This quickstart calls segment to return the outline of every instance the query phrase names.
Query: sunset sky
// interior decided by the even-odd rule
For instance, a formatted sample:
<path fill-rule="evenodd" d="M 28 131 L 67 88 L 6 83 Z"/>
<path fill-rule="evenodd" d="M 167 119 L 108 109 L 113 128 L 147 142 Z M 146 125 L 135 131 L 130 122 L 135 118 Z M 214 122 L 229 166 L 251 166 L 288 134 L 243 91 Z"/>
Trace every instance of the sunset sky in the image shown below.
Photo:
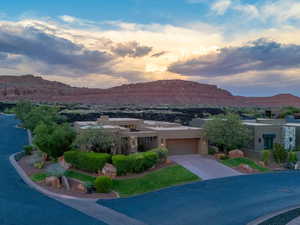
<path fill-rule="evenodd" d="M 1 2 L 0 15 L 0 75 L 35 74 L 51 80 L 56 80 L 76 86 L 105 88 L 122 84 L 163 79 L 182 79 L 217 85 L 230 91 L 235 95 L 266 96 L 282 93 L 290 93 L 300 96 L 300 0 L 294 0 L 58 0 L 45 1 L 37 0 L 12 0 Z"/>

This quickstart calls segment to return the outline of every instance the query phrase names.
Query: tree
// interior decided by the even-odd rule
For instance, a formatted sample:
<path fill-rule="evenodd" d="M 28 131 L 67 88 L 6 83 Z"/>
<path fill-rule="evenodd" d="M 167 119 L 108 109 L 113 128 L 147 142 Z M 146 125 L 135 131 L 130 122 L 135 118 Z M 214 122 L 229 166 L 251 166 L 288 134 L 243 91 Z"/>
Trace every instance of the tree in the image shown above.
<path fill-rule="evenodd" d="M 118 152 L 119 146 L 120 138 L 113 134 L 113 133 L 106 131 L 103 129 L 87 129 L 82 131 L 78 134 L 74 143 L 75 147 L 77 147 L 82 151 L 89 151 L 105 153 L 112 153 L 114 154 Z"/>
<path fill-rule="evenodd" d="M 238 148 L 244 147 L 248 144 L 251 139 L 251 134 L 249 129 L 244 125 L 242 123 L 239 116 L 235 114 L 229 114 L 225 115 L 221 115 L 213 117 L 205 124 L 204 128 L 208 138 L 210 142 L 218 146 L 221 150 L 226 151 Z"/>
<path fill-rule="evenodd" d="M 290 106 L 291 107 L 285 107 L 281 109 L 279 117 L 281 118 L 285 118 L 286 116 L 293 115 L 296 113 L 300 113 L 300 108 L 298 108 Z"/>
<path fill-rule="evenodd" d="M 23 126 L 26 128 L 32 130 L 30 131 L 34 131 L 37 126 L 42 122 L 45 124 L 49 125 L 53 123 L 62 122 L 62 118 L 61 117 L 58 113 L 58 108 L 49 106 L 35 106 L 37 107 L 33 107 L 31 111 L 24 116 L 23 122 Z"/>
<path fill-rule="evenodd" d="M 14 110 L 16 114 L 17 117 L 22 121 L 24 121 L 25 118 L 28 113 L 32 110 L 33 106 L 31 102 L 29 101 L 19 101 L 14 108 Z"/>
<path fill-rule="evenodd" d="M 74 140 L 75 140 L 76 134 L 73 128 L 71 128 L 68 124 L 64 124 L 60 125 L 54 123 L 50 124 L 46 124 L 42 122 L 35 128 L 34 133 L 35 133 L 34 140 L 34 144 L 42 151 L 53 158 L 57 158 L 63 155 L 64 152 L 71 150 L 71 147 Z"/>

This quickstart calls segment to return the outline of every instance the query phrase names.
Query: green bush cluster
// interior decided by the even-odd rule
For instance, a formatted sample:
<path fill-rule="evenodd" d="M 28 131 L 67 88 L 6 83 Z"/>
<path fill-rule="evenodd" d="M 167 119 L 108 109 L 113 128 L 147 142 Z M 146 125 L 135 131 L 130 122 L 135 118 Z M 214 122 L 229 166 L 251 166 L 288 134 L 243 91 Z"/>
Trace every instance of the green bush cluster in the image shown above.
<path fill-rule="evenodd" d="M 111 155 L 104 153 L 85 152 L 75 151 L 69 151 L 64 153 L 64 157 L 66 162 L 70 163 L 72 165 L 76 168 L 86 171 L 91 172 L 96 172 L 104 167 L 105 163 L 107 163 L 111 161 Z"/>
<path fill-rule="evenodd" d="M 140 173 L 155 166 L 160 160 L 159 159 L 159 154 L 155 151 L 150 151 L 142 153 L 137 153 L 130 155 L 127 156 L 123 155 L 116 155 L 112 157 L 112 161 L 113 165 L 117 168 L 117 171 L 118 175 L 124 175 L 131 172 L 134 173 Z"/>
<path fill-rule="evenodd" d="M 270 150 L 263 150 L 262 153 L 262 160 L 266 165 L 270 162 L 271 152 Z"/>
<path fill-rule="evenodd" d="M 208 148 L 208 153 L 209 155 L 213 155 L 217 153 L 216 149 L 211 147 Z"/>
<path fill-rule="evenodd" d="M 26 155 L 31 155 L 34 149 L 32 145 L 26 145 L 23 147 L 25 154 Z"/>
<path fill-rule="evenodd" d="M 282 163 L 286 162 L 288 155 L 287 151 L 285 150 L 283 146 L 279 144 L 276 144 L 274 145 L 273 156 L 276 163 Z"/>
<path fill-rule="evenodd" d="M 160 163 L 164 163 L 167 159 L 168 154 L 168 150 L 167 148 L 159 147 L 157 148 L 153 148 L 155 149 L 150 150 L 150 152 L 156 152 L 158 155 L 159 161 Z"/>
<path fill-rule="evenodd" d="M 106 176 L 99 176 L 101 177 L 97 177 L 95 183 L 96 191 L 99 193 L 108 193 L 112 190 L 113 184 L 113 182 L 111 178 Z"/>
<path fill-rule="evenodd" d="M 113 165 L 117 168 L 117 173 L 120 177 L 120 175 L 124 175 L 130 172 L 131 162 L 130 157 L 125 155 L 116 155 L 112 157 L 112 161 Z"/>
<path fill-rule="evenodd" d="M 292 163 L 296 163 L 298 161 L 296 152 L 289 152 L 288 155 L 288 162 Z"/>

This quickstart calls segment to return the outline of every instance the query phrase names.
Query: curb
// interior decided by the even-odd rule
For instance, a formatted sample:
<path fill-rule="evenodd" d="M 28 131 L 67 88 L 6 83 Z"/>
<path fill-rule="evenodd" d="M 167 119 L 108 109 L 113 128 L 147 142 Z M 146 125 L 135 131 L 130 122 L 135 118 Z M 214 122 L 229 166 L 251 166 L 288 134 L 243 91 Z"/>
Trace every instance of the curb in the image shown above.
<path fill-rule="evenodd" d="M 48 190 L 40 186 L 31 180 L 30 177 L 28 177 L 24 170 L 20 167 L 15 159 L 16 155 L 20 154 L 22 152 L 18 152 L 11 155 L 10 154 L 9 160 L 10 162 L 16 170 L 19 175 L 27 185 L 36 190 L 50 197 L 52 197 L 64 199 L 70 199 L 84 201 L 95 202 L 99 200 L 99 199 L 84 198 L 74 197 L 66 195 L 55 193 Z"/>
<path fill-rule="evenodd" d="M 253 221 L 250 221 L 252 222 L 245 224 L 248 225 L 258 225 L 263 222 L 274 217 L 286 212 L 299 208 L 300 208 L 300 205 L 294 205 L 296 206 L 289 207 L 279 211 L 275 212 L 272 213 L 264 216 L 259 217 Z"/>

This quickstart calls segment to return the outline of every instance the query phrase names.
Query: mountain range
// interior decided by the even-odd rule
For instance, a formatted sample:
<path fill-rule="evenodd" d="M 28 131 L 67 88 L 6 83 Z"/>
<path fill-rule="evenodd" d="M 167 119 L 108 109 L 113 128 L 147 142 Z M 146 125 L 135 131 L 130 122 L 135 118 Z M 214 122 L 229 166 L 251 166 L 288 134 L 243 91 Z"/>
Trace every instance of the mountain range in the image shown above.
<path fill-rule="evenodd" d="M 118 105 L 122 104 L 159 105 L 165 104 L 184 105 L 197 105 L 224 106 L 251 106 L 270 107 L 293 106 L 300 106 L 300 98 L 290 94 L 280 94 L 268 97 L 251 97 L 235 96 L 227 90 L 219 88 L 215 85 L 204 84 L 196 82 L 183 80 L 161 80 L 149 82 L 129 84 L 114 87 L 106 89 L 84 88 L 74 87 L 59 82 L 46 80 L 40 77 L 31 75 L 24 75 L 22 76 L 0 76 L 0 101 L 15 101 L 24 99 L 36 102 L 82 103 L 93 104 L 103 104 Z"/>

